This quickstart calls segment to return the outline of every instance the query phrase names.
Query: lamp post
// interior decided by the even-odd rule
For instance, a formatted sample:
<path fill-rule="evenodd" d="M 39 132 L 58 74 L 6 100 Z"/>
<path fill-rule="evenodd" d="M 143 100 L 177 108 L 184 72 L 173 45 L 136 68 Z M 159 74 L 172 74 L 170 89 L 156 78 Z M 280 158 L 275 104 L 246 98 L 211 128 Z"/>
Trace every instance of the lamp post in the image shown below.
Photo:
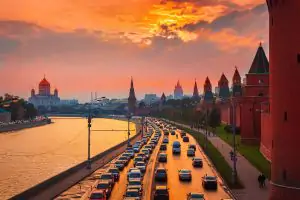
<path fill-rule="evenodd" d="M 91 105 L 92 104 L 94 100 L 101 102 L 102 100 L 106 99 L 106 97 L 102 97 L 98 99 L 91 99 L 91 101 L 89 105 L 88 123 L 88 152 L 87 165 L 87 169 L 91 169 L 91 157 L 90 152 L 91 140 L 90 135 L 91 137 L 91 129 L 92 123 L 91 125 L 92 120 Z"/>
<path fill-rule="evenodd" d="M 127 114 L 128 124 L 128 135 L 127 144 L 129 147 L 130 143 L 130 139 L 129 141 L 130 133 L 130 120 L 132 116 L 132 114 L 130 113 Z"/>
<path fill-rule="evenodd" d="M 233 127 L 233 155 L 232 157 L 233 163 L 232 180 L 233 184 L 236 184 L 237 178 L 237 171 L 236 167 L 237 163 L 236 150 L 236 120 L 235 103 L 233 99 L 232 101 L 233 118 L 232 129 Z"/>

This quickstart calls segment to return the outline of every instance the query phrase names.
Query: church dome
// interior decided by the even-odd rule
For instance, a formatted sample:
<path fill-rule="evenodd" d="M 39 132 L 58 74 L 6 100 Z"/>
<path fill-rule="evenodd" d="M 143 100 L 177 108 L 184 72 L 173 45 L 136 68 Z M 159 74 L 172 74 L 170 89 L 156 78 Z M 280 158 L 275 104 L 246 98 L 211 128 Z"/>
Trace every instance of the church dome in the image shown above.
<path fill-rule="evenodd" d="M 39 86 L 50 86 L 50 84 L 47 80 L 46 78 L 43 78 L 39 84 Z"/>

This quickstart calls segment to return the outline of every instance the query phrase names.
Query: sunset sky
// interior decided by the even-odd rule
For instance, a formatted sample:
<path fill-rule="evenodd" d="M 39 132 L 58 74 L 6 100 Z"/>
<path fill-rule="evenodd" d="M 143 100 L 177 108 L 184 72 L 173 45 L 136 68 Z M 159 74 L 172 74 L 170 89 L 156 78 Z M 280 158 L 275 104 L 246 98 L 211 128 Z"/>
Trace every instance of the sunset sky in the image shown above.
<path fill-rule="evenodd" d="M 235 64 L 243 75 L 247 73 L 260 41 L 268 55 L 268 15 L 265 0 L 112 0 L 1 0 L 0 5 L 0 95 L 7 92 L 25 97 L 29 97 L 31 88 L 37 89 L 38 84 L 45 74 L 52 87 L 57 87 L 62 98 L 77 98 L 82 101 L 87 100 L 91 91 L 98 92 L 98 95 L 110 97 L 128 97 L 130 77 L 133 77 L 137 96 L 141 98 L 145 93 L 171 94 L 178 79 L 179 79 L 186 94 L 192 93 L 195 78 L 201 93 L 203 92 L 203 83 L 206 76 L 210 77 L 214 88 L 223 71 L 231 81 Z"/>

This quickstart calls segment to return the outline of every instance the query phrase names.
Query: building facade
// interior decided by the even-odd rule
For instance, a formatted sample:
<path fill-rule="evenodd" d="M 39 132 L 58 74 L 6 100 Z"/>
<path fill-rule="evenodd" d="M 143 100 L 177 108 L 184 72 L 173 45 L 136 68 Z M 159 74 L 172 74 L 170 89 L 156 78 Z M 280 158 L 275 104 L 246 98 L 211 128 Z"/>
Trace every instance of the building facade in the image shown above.
<path fill-rule="evenodd" d="M 299 120 L 300 106 L 298 106 L 300 99 L 298 92 L 300 91 L 299 77 L 300 71 L 300 28 L 299 24 L 300 14 L 300 1 L 296 0 L 267 0 L 269 12 L 270 42 L 270 81 L 271 85 L 270 92 L 271 96 L 270 101 L 271 123 L 272 138 L 271 145 L 271 190 L 270 200 L 280 200 L 278 199 L 293 200 L 300 199 L 300 160 L 295 157 L 299 150 L 300 137 L 299 132 Z"/>
<path fill-rule="evenodd" d="M 39 93 L 37 94 L 36 94 L 34 89 L 31 90 L 31 95 L 29 99 L 28 98 L 29 103 L 31 103 L 33 104 L 35 108 L 40 108 L 38 107 L 42 106 L 46 108 L 50 108 L 52 106 L 56 106 L 60 105 L 60 99 L 58 95 L 58 91 L 59 90 L 55 89 L 53 94 L 51 94 L 51 86 L 50 84 L 45 77 L 40 81 L 38 88 Z"/>
<path fill-rule="evenodd" d="M 146 105 L 150 105 L 151 104 L 158 101 L 159 99 L 156 94 L 145 94 L 144 101 Z"/>
<path fill-rule="evenodd" d="M 134 86 L 132 77 L 131 79 L 130 89 L 129 93 L 128 102 L 128 112 L 132 114 L 135 114 L 136 112 L 136 106 L 137 100 L 135 94 Z"/>

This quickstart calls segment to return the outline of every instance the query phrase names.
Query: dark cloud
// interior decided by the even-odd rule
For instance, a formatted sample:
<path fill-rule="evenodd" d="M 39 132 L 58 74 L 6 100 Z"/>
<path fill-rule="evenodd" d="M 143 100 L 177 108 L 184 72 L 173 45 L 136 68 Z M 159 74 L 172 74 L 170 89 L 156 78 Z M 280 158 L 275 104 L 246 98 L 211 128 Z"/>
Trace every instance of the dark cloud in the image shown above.
<path fill-rule="evenodd" d="M 161 4 L 167 4 L 168 2 L 172 2 L 180 4 L 188 2 L 189 3 L 191 3 L 197 6 L 207 6 L 222 5 L 227 6 L 234 9 L 239 7 L 238 5 L 232 2 L 227 1 L 213 0 L 161 0 L 160 3 Z"/>
<path fill-rule="evenodd" d="M 265 4 L 260 4 L 252 9 L 240 11 L 234 11 L 227 14 L 216 19 L 210 23 L 209 23 L 205 21 L 200 21 L 194 24 L 187 24 L 182 28 L 191 32 L 202 28 L 209 29 L 210 29 L 216 32 L 221 30 L 225 28 L 231 28 L 238 32 L 244 32 L 245 30 L 249 30 L 249 27 L 254 25 L 256 28 L 264 28 L 265 25 L 266 27 L 267 15 L 267 8 Z"/>

